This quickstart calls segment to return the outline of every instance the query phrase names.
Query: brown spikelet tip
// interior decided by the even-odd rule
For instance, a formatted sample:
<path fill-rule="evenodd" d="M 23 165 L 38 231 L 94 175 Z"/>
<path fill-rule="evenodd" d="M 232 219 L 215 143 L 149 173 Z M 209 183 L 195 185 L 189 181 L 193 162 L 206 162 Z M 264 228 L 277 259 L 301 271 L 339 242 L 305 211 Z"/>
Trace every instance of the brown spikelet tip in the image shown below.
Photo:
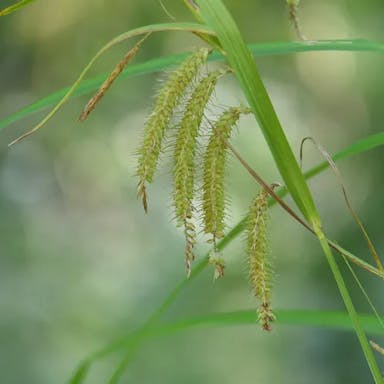
<path fill-rule="evenodd" d="M 191 274 L 191 260 L 187 258 L 186 259 L 185 261 L 186 265 L 186 270 L 187 278 L 189 278 Z"/>
<path fill-rule="evenodd" d="M 267 235 L 266 237 L 267 227 L 267 211 L 268 207 L 267 200 L 268 192 L 263 188 L 253 201 L 250 208 L 248 216 L 247 239 L 247 249 L 250 281 L 253 291 L 260 303 L 257 308 L 258 318 L 260 324 L 265 331 L 271 331 L 271 324 L 275 319 L 271 306 L 271 267 L 267 256 L 268 252 Z"/>
<path fill-rule="evenodd" d="M 224 273 L 225 265 L 223 263 L 219 262 L 217 262 L 215 266 L 214 280 L 224 277 Z"/>
<path fill-rule="evenodd" d="M 151 33 L 148 33 L 130 50 L 128 52 L 117 65 L 100 87 L 94 96 L 90 99 L 79 117 L 78 121 L 84 121 L 95 108 L 97 103 L 102 99 L 112 84 L 117 78 L 121 73 L 125 67 L 135 56 L 143 43 L 148 37 Z"/>
<path fill-rule="evenodd" d="M 223 260 L 219 255 L 219 253 L 215 245 L 215 249 L 211 252 L 211 254 L 209 258 L 209 264 L 213 265 L 215 267 L 214 276 L 214 280 L 224 277 L 224 275 L 225 265 Z"/>
<path fill-rule="evenodd" d="M 187 234 L 186 232 L 185 238 L 186 236 L 185 251 L 185 256 L 186 272 L 188 277 L 190 276 L 191 270 L 191 264 L 192 262 L 195 258 L 193 251 L 194 245 L 195 245 L 194 234 Z"/>
<path fill-rule="evenodd" d="M 290 1 L 292 2 L 288 2 L 289 12 L 289 18 L 295 30 L 295 32 L 298 38 L 299 39 L 303 41 L 307 40 L 306 36 L 303 33 L 301 25 L 298 14 L 298 1 Z"/>
<path fill-rule="evenodd" d="M 266 302 L 267 303 L 262 303 L 258 309 L 259 319 L 260 324 L 261 324 L 263 330 L 267 331 L 271 331 L 272 327 L 271 323 L 275 321 L 275 315 L 274 315 L 270 306 L 270 303 Z"/>
<path fill-rule="evenodd" d="M 370 344 L 373 349 L 384 356 L 384 348 L 383 348 L 376 343 L 374 341 L 370 340 Z"/>
<path fill-rule="evenodd" d="M 142 200 L 143 207 L 146 214 L 148 211 L 148 204 L 147 199 L 146 188 L 145 184 L 143 180 L 142 179 L 139 183 L 138 187 L 137 192 L 138 197 Z"/>
<path fill-rule="evenodd" d="M 195 258 L 193 251 L 196 241 L 195 236 L 196 238 L 194 224 L 190 222 L 186 219 L 184 222 L 184 230 L 186 242 L 185 243 L 185 260 L 187 277 L 189 277 L 191 273 L 191 264 L 192 262 Z"/>

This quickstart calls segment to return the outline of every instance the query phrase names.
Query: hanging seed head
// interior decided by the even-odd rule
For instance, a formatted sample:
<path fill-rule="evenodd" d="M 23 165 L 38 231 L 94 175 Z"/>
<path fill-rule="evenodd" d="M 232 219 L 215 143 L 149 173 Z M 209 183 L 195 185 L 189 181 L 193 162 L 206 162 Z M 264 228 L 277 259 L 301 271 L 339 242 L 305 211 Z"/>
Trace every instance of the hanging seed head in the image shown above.
<path fill-rule="evenodd" d="M 189 276 L 191 262 L 194 258 L 193 252 L 193 248 L 195 241 L 195 233 L 194 228 L 190 221 L 192 217 L 192 213 L 193 209 L 192 202 L 194 195 L 194 180 L 195 166 L 194 161 L 195 155 L 196 143 L 205 108 L 214 89 L 218 79 L 223 73 L 222 71 L 215 71 L 202 78 L 193 91 L 186 105 L 178 130 L 178 134 L 176 140 L 174 154 L 174 164 L 173 173 L 174 185 L 173 198 L 177 223 L 179 226 L 184 225 L 186 241 L 186 253 L 185 251 L 187 273 Z"/>
<path fill-rule="evenodd" d="M 156 169 L 166 129 L 168 127 L 175 108 L 178 104 L 185 91 L 198 72 L 202 64 L 206 61 L 209 51 L 207 48 L 202 48 L 189 57 L 181 64 L 179 68 L 172 73 L 166 83 L 160 91 L 155 102 L 153 109 L 145 125 L 143 141 L 138 151 L 139 155 L 137 169 L 137 175 L 139 176 L 138 195 L 142 199 L 145 211 L 147 208 L 147 199 L 145 185 L 146 182 L 151 183 Z"/>
<path fill-rule="evenodd" d="M 247 251 L 250 283 L 254 294 L 259 300 L 260 304 L 257 311 L 260 324 L 264 330 L 271 331 L 271 323 L 276 319 L 271 308 L 271 267 L 267 257 L 268 250 L 267 237 L 267 208 L 268 210 L 267 198 L 268 194 L 265 189 L 262 189 L 252 203 L 249 210 L 247 228 Z"/>
<path fill-rule="evenodd" d="M 132 59 L 134 58 L 144 42 L 148 37 L 152 33 L 148 33 L 130 50 L 116 66 L 109 76 L 103 83 L 100 87 L 97 92 L 89 101 L 82 112 L 79 118 L 79 121 L 84 121 L 95 108 L 98 103 L 102 99 L 113 83 Z"/>
<path fill-rule="evenodd" d="M 194 176 L 195 170 L 194 161 L 196 145 L 196 141 L 205 108 L 214 89 L 221 71 L 217 71 L 209 74 L 200 81 L 193 91 L 184 111 L 182 119 L 180 123 L 176 140 L 174 154 L 174 167 L 173 171 L 174 185 L 174 201 L 176 217 L 179 225 L 183 225 L 184 221 L 192 216 L 192 201 L 194 193 Z"/>
<path fill-rule="evenodd" d="M 221 115 L 214 125 L 206 150 L 204 159 L 203 182 L 203 200 L 202 205 L 203 209 L 204 231 L 212 235 L 212 241 L 216 249 L 216 240 L 224 236 L 225 222 L 224 224 L 225 210 L 225 201 L 224 186 L 225 168 L 227 152 L 227 141 L 231 135 L 232 129 L 239 119 L 241 114 L 249 111 L 241 107 L 231 107 Z"/>

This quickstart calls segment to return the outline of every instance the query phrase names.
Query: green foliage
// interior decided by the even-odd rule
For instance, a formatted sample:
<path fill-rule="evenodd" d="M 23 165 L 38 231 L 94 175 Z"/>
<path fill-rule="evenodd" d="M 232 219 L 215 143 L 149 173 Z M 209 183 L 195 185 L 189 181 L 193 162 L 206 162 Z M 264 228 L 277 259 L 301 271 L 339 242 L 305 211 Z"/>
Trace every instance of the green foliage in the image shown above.
<path fill-rule="evenodd" d="M 8 145 L 11 146 L 17 143 L 36 132 L 44 126 L 70 98 L 85 76 L 90 69 L 100 56 L 101 56 L 107 51 L 116 45 L 126 40 L 143 35 L 147 35 L 153 32 L 157 32 L 166 30 L 181 31 L 187 31 L 197 33 L 203 33 L 208 35 L 213 34 L 211 30 L 199 24 L 189 23 L 165 23 L 161 24 L 151 25 L 137 28 L 121 34 L 111 40 L 99 50 L 86 66 L 73 84 L 65 93 L 55 106 L 37 125 L 14 140 Z"/>
<path fill-rule="evenodd" d="M 0 122 L 0 128 L 26 115 L 49 105 L 63 95 L 62 100 L 44 120 L 27 135 L 44 125 L 70 96 L 94 90 L 104 77 L 81 83 L 85 74 L 99 56 L 112 46 L 131 37 L 159 30 L 190 30 L 222 52 L 211 55 L 213 60 L 226 58 L 231 66 L 258 121 L 287 187 L 281 190 L 280 195 L 290 193 L 304 217 L 308 220 L 317 236 L 329 263 L 349 314 L 320 311 L 277 311 L 277 323 L 323 326 L 344 329 L 354 329 L 359 338 L 376 384 L 382 383 L 381 375 L 366 338 L 365 331 L 383 334 L 383 329 L 374 317 L 357 315 L 340 272 L 329 247 L 330 242 L 322 231 L 319 217 L 305 178 L 313 176 L 326 168 L 329 164 L 323 163 L 308 172 L 305 176 L 301 173 L 253 60 L 250 49 L 246 46 L 236 24 L 220 0 L 199 1 L 200 10 L 189 3 L 190 9 L 200 23 L 203 19 L 206 24 L 172 24 L 143 27 L 118 36 L 99 51 L 72 87 L 65 93 L 58 93 L 37 102 Z M 232 107 L 224 112 L 212 126 L 212 130 L 204 157 L 203 202 L 204 230 L 212 235 L 215 252 L 222 249 L 246 228 L 248 236 L 247 245 L 251 285 L 261 304 L 257 314 L 253 311 L 243 311 L 207 315 L 159 325 L 158 321 L 179 294 L 209 264 L 209 254 L 196 267 L 188 279 L 181 282 L 170 294 L 144 326 L 137 331 L 97 352 L 83 362 L 71 380 L 73 384 L 83 382 L 92 362 L 118 349 L 129 350 L 127 354 L 112 377 L 111 382 L 117 382 L 133 354 L 143 340 L 198 326 L 208 326 L 252 324 L 258 319 L 266 330 L 270 330 L 270 323 L 274 318 L 270 303 L 270 276 L 269 263 L 267 259 L 266 222 L 267 206 L 275 203 L 267 198 L 267 192 L 263 189 L 252 204 L 247 218 L 234 227 L 228 234 L 224 236 L 225 199 L 224 180 L 227 145 L 232 129 L 242 113 L 248 113 L 249 109 Z M 192 219 L 194 208 L 192 204 L 195 191 L 195 169 L 196 141 L 206 105 L 222 71 L 210 73 L 199 81 L 191 93 L 178 126 L 174 155 L 174 203 L 177 223 L 184 226 L 186 241 L 186 255 L 187 271 L 193 256 L 192 248 L 195 242 L 195 228 Z M 137 173 L 139 177 L 139 192 L 146 211 L 147 207 L 145 184 L 153 181 L 165 134 L 175 110 L 207 57 L 209 49 L 203 48 L 184 62 L 170 77 L 164 88 L 160 91 L 153 110 L 146 124 L 143 142 L 139 150 Z M 368 50 L 383 52 L 383 45 L 355 39 L 351 44 L 345 41 L 326 42 L 261 44 L 251 47 L 256 55 L 327 49 Z M 163 69 L 181 61 L 186 55 L 176 55 L 140 64 L 126 69 L 123 74 L 127 76 Z M 384 143 L 384 134 L 379 134 L 359 141 L 332 157 L 337 160 L 361 153 Z M 357 264 L 383 277 L 382 273 L 350 253 Z M 341 247 L 335 244 L 335 248 L 346 253 Z M 289 5 L 298 5 L 293 1 L 289 1 Z"/>
<path fill-rule="evenodd" d="M 248 46 L 254 57 L 317 51 L 340 51 L 363 52 L 376 52 L 382 54 L 384 53 L 384 43 L 368 40 L 356 39 L 354 40 L 319 40 L 313 41 L 309 44 L 305 42 L 296 41 L 290 42 L 278 42 L 251 44 Z M 110 75 L 106 73 L 83 81 L 83 75 L 75 86 L 64 88 L 38 100 L 10 115 L 0 120 L 0 130 L 25 117 L 49 107 L 59 102 L 63 99 L 68 100 L 73 97 L 84 95 L 92 92 L 98 89 L 108 77 Z M 149 60 L 142 63 L 131 65 L 123 70 L 119 78 L 138 76 L 164 70 L 181 63 L 189 54 L 177 54 Z M 209 56 L 208 61 L 214 61 L 223 60 L 223 56 L 216 51 Z"/>
<path fill-rule="evenodd" d="M 309 220 L 317 221 L 317 215 L 313 200 L 281 126 L 273 106 L 258 72 L 255 62 L 240 33 L 237 26 L 229 13 L 220 0 L 199 2 L 203 18 L 209 26 L 215 30 L 227 59 L 234 72 L 265 137 L 281 175 L 292 197 L 305 217 Z"/>
<path fill-rule="evenodd" d="M 361 326 L 358 316 L 343 278 L 326 239 L 321 227 L 321 222 L 311 194 L 287 140 L 259 74 L 257 68 L 236 24 L 221 0 L 205 0 L 198 2 L 204 20 L 216 33 L 228 60 L 236 75 L 240 85 L 258 121 L 273 157 L 288 190 L 301 212 L 311 225 L 318 238 L 351 319 L 354 325 L 355 331 L 376 384 L 382 383 L 382 376 L 364 331 Z"/>

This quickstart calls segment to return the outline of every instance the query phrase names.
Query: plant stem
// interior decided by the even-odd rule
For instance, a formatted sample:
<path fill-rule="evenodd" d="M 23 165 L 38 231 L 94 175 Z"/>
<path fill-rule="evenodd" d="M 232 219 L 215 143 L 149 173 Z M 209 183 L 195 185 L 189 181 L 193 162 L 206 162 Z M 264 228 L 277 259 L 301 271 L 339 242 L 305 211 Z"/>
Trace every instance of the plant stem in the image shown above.
<path fill-rule="evenodd" d="M 342 275 L 333 255 L 326 238 L 321 230 L 317 230 L 316 233 L 323 250 L 333 274 L 335 280 L 351 320 L 365 356 L 371 372 L 376 384 L 383 384 L 383 378 L 372 351 L 365 333 L 361 325 L 360 320 L 352 301 L 344 281 Z"/>
<path fill-rule="evenodd" d="M 256 182 L 266 190 L 273 200 L 273 201 L 277 203 L 294 219 L 299 223 L 306 229 L 314 235 L 316 234 L 313 228 L 296 214 L 282 199 L 282 196 L 279 196 L 274 190 L 246 161 L 235 149 L 228 141 L 227 146 L 245 169 L 256 181 Z M 355 264 L 364 269 L 384 279 L 384 272 L 381 270 L 372 266 L 349 252 L 327 238 L 328 245 L 334 249 Z M 288 190 L 284 189 L 284 193 L 281 193 L 281 195 L 285 195 Z"/>
<path fill-rule="evenodd" d="M 351 299 L 340 272 L 321 228 L 321 221 L 311 193 L 286 137 L 252 56 L 234 19 L 221 0 L 198 0 L 202 16 L 207 25 L 213 29 L 226 55 L 227 60 L 234 72 L 245 96 L 257 120 L 282 177 L 291 195 L 297 206 L 314 230 L 321 244 L 352 322 L 376 384 L 383 384 L 381 374 L 360 323 Z"/>

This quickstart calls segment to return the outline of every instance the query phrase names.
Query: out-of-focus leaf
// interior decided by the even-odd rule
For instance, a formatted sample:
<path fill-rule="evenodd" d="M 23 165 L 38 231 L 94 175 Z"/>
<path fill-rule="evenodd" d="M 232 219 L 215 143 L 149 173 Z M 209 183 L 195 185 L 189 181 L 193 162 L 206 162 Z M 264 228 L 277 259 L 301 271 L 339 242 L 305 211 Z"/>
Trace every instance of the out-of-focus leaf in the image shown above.
<path fill-rule="evenodd" d="M 354 40 L 331 40 L 304 42 L 280 42 L 252 44 L 248 47 L 254 56 L 280 55 L 314 51 L 338 51 L 369 52 L 384 53 L 384 44 L 367 40 L 358 39 Z M 119 78 L 138 76 L 160 71 L 167 69 L 182 62 L 189 53 L 177 54 L 155 59 L 149 60 L 145 62 L 128 66 L 121 74 Z M 40 99 L 0 120 L 0 130 L 21 119 L 31 114 L 38 112 L 55 104 L 63 98 L 71 87 L 66 87 Z M 72 94 L 71 98 L 87 94 L 96 91 L 109 75 L 105 73 L 98 76 L 82 81 Z M 209 58 L 210 61 L 214 61 L 223 60 L 222 54 L 215 52 Z"/>
<path fill-rule="evenodd" d="M 4 16 L 9 14 L 20 9 L 21 8 L 34 1 L 36 0 L 22 0 L 18 2 L 1 10 L 0 11 L 0 16 Z"/>

